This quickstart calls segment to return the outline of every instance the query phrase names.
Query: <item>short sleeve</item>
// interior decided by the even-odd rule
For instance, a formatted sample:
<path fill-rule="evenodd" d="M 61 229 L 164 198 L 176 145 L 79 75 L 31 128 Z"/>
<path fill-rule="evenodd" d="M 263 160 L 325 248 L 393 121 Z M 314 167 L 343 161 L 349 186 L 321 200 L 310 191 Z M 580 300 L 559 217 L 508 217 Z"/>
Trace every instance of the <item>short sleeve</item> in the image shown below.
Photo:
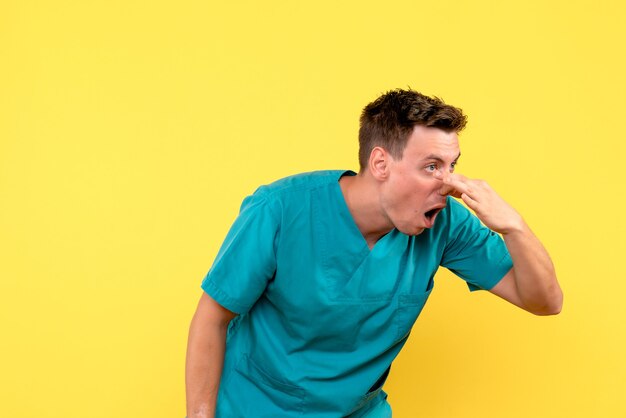
<path fill-rule="evenodd" d="M 276 252 L 275 245 L 279 230 L 278 216 L 272 210 L 270 201 L 264 196 L 252 195 L 244 199 L 238 216 L 229 231 L 210 269 L 202 282 L 201 288 L 218 303 L 230 311 L 240 314 L 248 312 L 263 293 L 269 281 L 273 278 L 276 268 Z"/>
<path fill-rule="evenodd" d="M 448 236 L 441 263 L 442 265 L 467 282 L 470 291 L 481 290 L 489 290 L 498 283 L 513 266 L 512 260 L 504 242 L 500 235 L 484 226 L 476 216 L 453 198 L 448 197 Z"/>

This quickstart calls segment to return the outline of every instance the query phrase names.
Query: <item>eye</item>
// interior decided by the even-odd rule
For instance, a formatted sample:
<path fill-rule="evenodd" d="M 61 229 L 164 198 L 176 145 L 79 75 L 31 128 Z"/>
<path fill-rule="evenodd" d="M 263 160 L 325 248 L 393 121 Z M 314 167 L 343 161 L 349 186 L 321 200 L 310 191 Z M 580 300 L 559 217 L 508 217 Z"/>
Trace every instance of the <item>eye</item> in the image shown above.
<path fill-rule="evenodd" d="M 451 165 L 451 167 L 450 171 L 453 172 L 457 164 L 457 162 L 453 162 Z"/>
<path fill-rule="evenodd" d="M 436 164 L 430 164 L 425 168 L 429 171 L 435 171 L 437 168 Z"/>

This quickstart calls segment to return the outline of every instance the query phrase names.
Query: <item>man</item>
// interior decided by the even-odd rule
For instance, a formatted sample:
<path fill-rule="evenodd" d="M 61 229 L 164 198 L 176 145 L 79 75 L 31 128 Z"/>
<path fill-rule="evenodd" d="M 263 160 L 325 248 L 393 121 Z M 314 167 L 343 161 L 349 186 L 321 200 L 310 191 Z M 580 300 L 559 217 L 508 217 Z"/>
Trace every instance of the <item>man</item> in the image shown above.
<path fill-rule="evenodd" d="M 457 134 L 465 127 L 466 119 L 461 110 L 412 90 L 394 90 L 383 95 L 363 109 L 359 138 L 360 171 L 323 171 L 292 176 L 262 187 L 244 200 L 241 210 L 202 285 L 204 291 L 190 327 L 186 371 L 188 417 L 289 417 L 293 416 L 332 417 L 391 417 L 391 411 L 382 388 L 391 364 L 405 342 L 432 289 L 434 273 L 441 264 L 465 280 L 471 290 L 485 289 L 536 315 L 558 314 L 563 296 L 548 254 L 517 212 L 498 196 L 485 181 L 469 179 L 453 172 L 460 154 Z M 476 215 L 452 198 L 460 198 Z"/>

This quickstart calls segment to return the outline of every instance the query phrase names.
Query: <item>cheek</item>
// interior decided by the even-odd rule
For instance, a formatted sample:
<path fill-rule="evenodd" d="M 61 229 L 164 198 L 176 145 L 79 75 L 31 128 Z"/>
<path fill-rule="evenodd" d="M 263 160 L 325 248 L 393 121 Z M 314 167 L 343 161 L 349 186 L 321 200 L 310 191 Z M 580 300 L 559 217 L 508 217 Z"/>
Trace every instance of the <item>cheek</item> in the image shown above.
<path fill-rule="evenodd" d="M 405 215 L 411 216 L 415 213 L 420 213 L 424 206 L 433 199 L 430 197 L 440 189 L 437 186 L 438 181 L 430 177 L 425 179 L 418 176 L 410 177 L 405 176 L 400 180 L 394 182 L 388 190 L 387 199 L 388 197 L 389 208 L 402 211 Z M 406 212 L 412 213 L 410 215 Z"/>
<path fill-rule="evenodd" d="M 420 181 L 416 181 L 412 186 L 411 190 L 413 195 L 415 199 L 422 201 L 422 202 L 436 190 L 435 186 L 435 182 L 426 180 L 422 180 Z"/>
<path fill-rule="evenodd" d="M 431 199 L 429 197 L 431 192 L 429 188 L 426 188 L 423 183 L 415 183 L 407 187 L 404 194 L 397 202 L 399 209 L 400 207 L 405 216 L 412 218 L 417 214 L 421 214 L 423 212 L 424 208 Z"/>

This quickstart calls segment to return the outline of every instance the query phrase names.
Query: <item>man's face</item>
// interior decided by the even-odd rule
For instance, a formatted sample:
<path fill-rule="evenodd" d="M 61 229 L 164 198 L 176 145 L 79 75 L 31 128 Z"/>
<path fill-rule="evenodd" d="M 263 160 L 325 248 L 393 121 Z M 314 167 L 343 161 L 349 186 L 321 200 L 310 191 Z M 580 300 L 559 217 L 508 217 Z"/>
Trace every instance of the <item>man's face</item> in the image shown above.
<path fill-rule="evenodd" d="M 388 167 L 388 175 L 381 187 L 381 206 L 388 219 L 400 231 L 409 235 L 418 235 L 426 228 L 431 228 L 434 224 L 437 215 L 446 203 L 446 197 L 440 194 L 444 179 L 452 172 L 460 154 L 457 134 L 453 132 L 449 133 L 437 128 L 416 126 L 408 140 L 401 159 L 397 160 L 390 156 Z"/>

